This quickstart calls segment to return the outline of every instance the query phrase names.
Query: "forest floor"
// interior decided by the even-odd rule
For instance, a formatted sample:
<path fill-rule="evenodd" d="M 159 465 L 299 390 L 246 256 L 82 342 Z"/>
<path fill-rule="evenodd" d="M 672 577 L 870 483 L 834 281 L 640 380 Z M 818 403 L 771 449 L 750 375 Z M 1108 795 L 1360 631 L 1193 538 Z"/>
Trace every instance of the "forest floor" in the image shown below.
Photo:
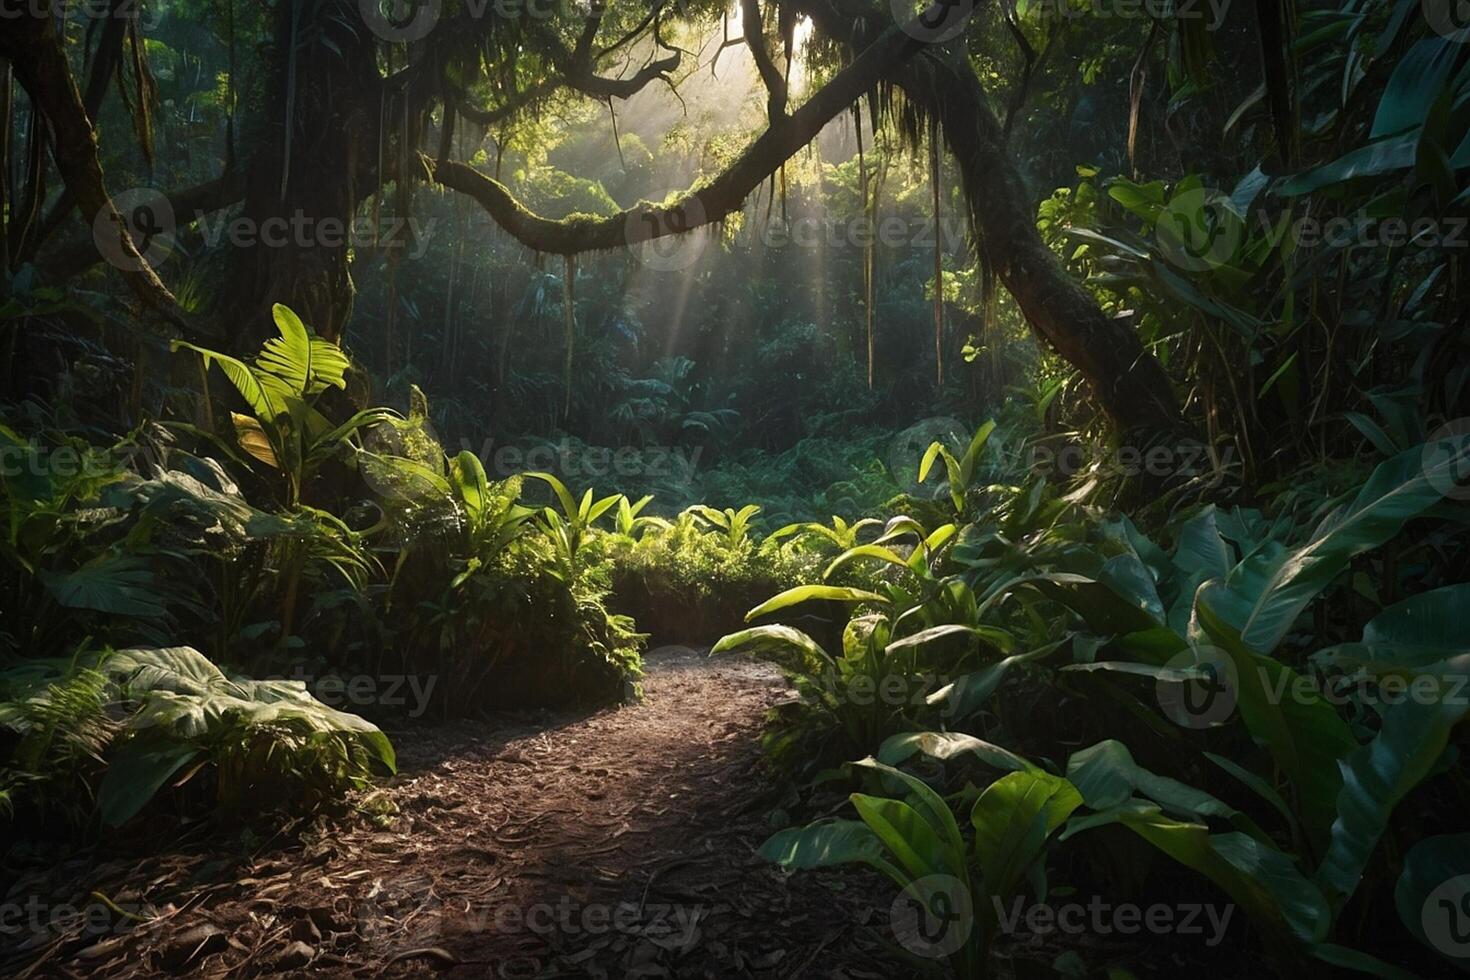
<path fill-rule="evenodd" d="M 365 803 L 391 815 L 319 822 L 264 840 L 221 840 L 203 826 L 176 842 L 134 848 L 130 856 L 96 850 L 22 870 L 8 892 L 10 906 L 45 895 L 29 919 L 49 922 L 0 959 L 0 974 L 12 976 L 251 976 L 298 972 L 355 977 L 433 974 L 469 977 L 891 977 L 910 973 L 885 944 L 894 887 L 866 868 L 783 875 L 754 853 L 772 829 L 768 815 L 783 802 L 760 769 L 759 737 L 766 709 L 790 692 L 773 666 L 741 657 L 710 658 L 690 648 L 668 647 L 649 654 L 643 702 L 588 714 L 540 712 L 394 732 L 401 774 Z"/>

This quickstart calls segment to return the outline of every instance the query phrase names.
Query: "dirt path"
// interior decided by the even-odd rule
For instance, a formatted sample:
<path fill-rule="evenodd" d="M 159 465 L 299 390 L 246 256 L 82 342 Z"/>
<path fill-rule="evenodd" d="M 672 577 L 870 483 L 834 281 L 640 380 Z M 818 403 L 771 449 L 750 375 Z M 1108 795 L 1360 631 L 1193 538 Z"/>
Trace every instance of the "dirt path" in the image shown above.
<path fill-rule="evenodd" d="M 742 658 L 709 658 L 686 648 L 665 648 L 649 656 L 645 703 L 581 716 L 562 715 L 495 724 L 464 722 L 398 735 L 401 775 L 386 789 L 399 814 L 388 825 L 362 820 L 305 835 L 285 847 L 258 841 L 247 858 L 220 859 L 220 843 L 200 840 L 140 863 L 84 855 L 30 874 L 10 889 L 12 898 L 38 894 L 86 907 L 92 889 L 154 924 L 136 927 L 106 909 L 99 914 L 114 927 L 33 936 L 19 957 L 0 962 L 0 975 L 31 967 L 39 976 L 262 975 L 306 970 L 330 976 L 441 974 L 458 977 L 887 977 L 908 972 L 888 958 L 880 937 L 893 889 L 865 870 L 783 876 L 753 853 L 770 831 L 767 815 L 781 803 L 760 776 L 758 739 L 764 711 L 786 691 L 774 668 Z"/>

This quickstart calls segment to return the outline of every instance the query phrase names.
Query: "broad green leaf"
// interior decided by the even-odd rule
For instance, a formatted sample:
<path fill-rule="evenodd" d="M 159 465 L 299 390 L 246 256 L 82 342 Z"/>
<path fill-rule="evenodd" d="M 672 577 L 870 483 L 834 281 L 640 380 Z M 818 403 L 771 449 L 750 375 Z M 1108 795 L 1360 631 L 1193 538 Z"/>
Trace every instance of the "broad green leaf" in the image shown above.
<path fill-rule="evenodd" d="M 1027 771 L 1039 768 L 1011 751 L 966 734 L 955 732 L 916 732 L 894 735 L 885 740 L 877 755 L 879 761 L 896 767 L 918 753 L 940 760 L 949 760 L 964 754 L 972 755 L 989 766 L 1004 771 Z"/>
<path fill-rule="evenodd" d="M 108 767 L 98 787 L 97 803 L 104 824 L 110 827 L 122 826 L 140 812 L 170 778 L 205 751 L 203 747 L 189 742 L 167 742 L 159 744 L 135 740 L 128 743 L 109 759 Z"/>
<path fill-rule="evenodd" d="M 1047 840 L 1083 801 L 1082 795 L 1068 780 L 1037 770 L 1011 773 L 994 782 L 982 792 L 971 813 L 971 822 L 975 829 L 975 853 L 982 872 L 985 890 L 991 895 L 1005 897 L 1011 895 L 1022 876 L 1041 855 Z"/>
<path fill-rule="evenodd" d="M 1296 819 L 1289 806 L 1277 791 L 1266 779 L 1226 757 L 1214 753 L 1204 752 L 1203 756 L 1248 787 L 1276 810 L 1290 827 L 1296 826 Z"/>
<path fill-rule="evenodd" d="M 1269 752 L 1294 783 L 1304 825 L 1316 835 L 1323 835 L 1336 816 L 1336 798 L 1341 785 L 1337 762 L 1358 746 L 1349 729 L 1329 703 L 1287 665 L 1248 650 L 1235 632 L 1212 609 L 1212 594 L 1217 584 L 1203 586 L 1196 604 L 1196 614 L 1201 631 L 1228 656 L 1235 669 L 1234 687 L 1240 713 L 1250 733 L 1265 744 Z"/>
<path fill-rule="evenodd" d="M 1174 580 L 1176 597 L 1168 612 L 1168 625 L 1181 635 L 1186 630 L 1193 611 L 1194 597 L 1200 585 L 1211 579 L 1225 579 L 1234 564 L 1232 551 L 1221 535 L 1217 524 L 1215 507 L 1211 505 L 1181 526 L 1178 533 L 1178 542 L 1172 558 L 1176 576 Z"/>
<path fill-rule="evenodd" d="M 1406 522 L 1444 499 L 1441 488 L 1459 472 L 1470 455 L 1470 436 L 1444 440 L 1447 451 L 1442 458 L 1432 455 L 1430 447 L 1416 447 L 1381 464 L 1353 500 L 1326 517 L 1306 544 L 1293 550 L 1256 597 L 1241 638 L 1257 652 L 1268 653 L 1274 650 L 1310 602 L 1358 555 L 1376 548 L 1398 534 Z"/>
<path fill-rule="evenodd" d="M 1122 804 L 1137 794 L 1147 798 L 1174 816 L 1199 821 L 1212 817 L 1226 820 L 1255 837 L 1265 840 L 1265 836 L 1249 817 L 1206 792 L 1174 779 L 1159 775 L 1137 764 L 1126 746 L 1117 740 L 1107 740 L 1072 754 L 1068 762 L 1066 777 L 1079 790 L 1090 809 L 1107 810 Z"/>
<path fill-rule="evenodd" d="M 916 879 L 936 874 L 963 875 L 963 862 L 956 866 L 938 833 L 914 808 L 901 801 L 855 793 L 849 798 L 865 824 L 871 829 L 910 877 Z"/>
<path fill-rule="evenodd" d="M 923 780 L 871 757 L 851 763 L 852 766 L 880 773 L 887 781 L 901 783 L 909 792 L 908 801 L 923 817 L 948 847 L 951 853 L 951 863 L 960 870 L 950 872 L 961 876 L 964 863 L 965 845 L 957 822 L 946 801 Z"/>
<path fill-rule="evenodd" d="M 976 432 L 960 461 L 960 473 L 964 485 L 967 486 L 971 483 L 977 463 L 997 425 L 996 420 L 990 420 L 983 424 Z"/>
<path fill-rule="evenodd" d="M 1470 652 L 1427 667 L 1383 713 L 1382 727 L 1372 741 L 1356 749 L 1343 761 L 1341 787 L 1337 800 L 1337 818 L 1331 828 L 1331 843 L 1316 876 L 1319 883 L 1344 901 L 1353 894 L 1397 804 L 1432 771 L 1449 742 L 1451 731 L 1470 713 L 1470 700 L 1465 697 L 1466 681 L 1470 679 Z"/>
<path fill-rule="evenodd" d="M 1419 940 L 1444 955 L 1446 951 L 1425 934 L 1425 920 L 1443 925 L 1445 934 L 1434 937 L 1443 943 L 1445 936 L 1453 936 L 1462 926 L 1464 919 L 1463 899 L 1466 889 L 1449 884 L 1459 879 L 1470 883 L 1470 832 L 1425 838 L 1415 843 L 1403 857 L 1403 869 L 1395 889 L 1395 903 L 1401 922 Z M 1450 960 L 1462 971 L 1470 971 L 1470 960 Z"/>
<path fill-rule="evenodd" d="M 890 549 L 876 544 L 866 544 L 849 549 L 832 561 L 823 572 L 823 580 L 830 579 L 836 571 L 845 565 L 860 558 L 874 558 L 901 568 L 909 568 L 908 561 Z"/>
<path fill-rule="evenodd" d="M 1376 111 L 1370 136 L 1374 139 L 1417 129 L 1423 126 L 1435 101 L 1440 97 L 1464 51 L 1463 38 L 1436 35 L 1418 41 L 1398 59 Z"/>
<path fill-rule="evenodd" d="M 832 659 L 815 640 L 802 631 L 784 625 L 766 625 L 737 632 L 722 637 L 711 650 L 711 655 L 747 648 L 757 651 L 781 651 L 793 649 L 801 653 L 808 663 L 818 663 L 833 664 Z"/>
<path fill-rule="evenodd" d="M 926 480 L 935 461 L 942 455 L 949 455 L 948 451 L 941 442 L 936 441 L 929 446 L 921 459 L 918 475 L 918 481 L 921 485 Z"/>
<path fill-rule="evenodd" d="M 807 585 L 786 590 L 749 611 L 745 618 L 747 622 L 768 614 L 808 601 L 830 601 L 887 604 L 889 600 L 881 595 L 856 588 L 819 585 Z"/>
<path fill-rule="evenodd" d="M 1374 660 L 1407 666 L 1417 666 L 1430 664 L 1470 649 L 1470 630 L 1464 617 L 1470 614 L 1470 584 L 1458 584 L 1429 591 L 1402 601 L 1384 610 L 1364 627 L 1363 643 L 1371 649 Z"/>
<path fill-rule="evenodd" d="M 207 369 L 211 365 L 218 365 L 259 419 L 273 421 L 287 414 L 284 396 L 289 393 L 278 380 L 259 375 L 254 368 L 235 358 L 182 341 L 172 341 L 170 349 L 174 351 L 185 349 L 193 351 L 201 356 Z"/>
<path fill-rule="evenodd" d="M 474 453 L 468 450 L 464 450 L 449 461 L 450 476 L 460 502 L 472 524 L 482 519 L 490 503 L 489 483 L 482 463 Z"/>
<path fill-rule="evenodd" d="M 1419 134 L 1411 133 L 1383 138 L 1355 148 L 1336 160 L 1287 179 L 1275 192 L 1284 197 L 1299 196 L 1351 180 L 1372 177 L 1410 169 L 1415 165 Z"/>
<path fill-rule="evenodd" d="M 555 494 L 562 507 L 564 514 L 570 519 L 578 513 L 578 504 L 565 484 L 552 474 L 543 472 L 527 472 L 524 476 L 540 480 L 548 484 Z"/>
<path fill-rule="evenodd" d="M 149 561 L 142 556 L 104 553 L 74 571 L 65 573 L 42 570 L 39 576 L 46 589 L 59 605 L 73 609 L 87 609 L 116 615 L 155 619 L 166 617 L 165 595 L 159 588 Z"/>
<path fill-rule="evenodd" d="M 1110 823 L 1121 823 L 1177 862 L 1209 878 L 1225 891 L 1255 924 L 1268 948 L 1288 958 L 1305 944 L 1321 942 L 1331 925 L 1330 911 L 1320 891 L 1298 872 L 1288 856 L 1244 833 L 1211 834 L 1204 825 L 1170 819 L 1157 808 L 1133 802 L 1071 823 L 1064 836 Z"/>
<path fill-rule="evenodd" d="M 932 642 L 949 636 L 964 635 L 972 637 L 1002 651 L 1014 650 L 1016 643 L 1015 638 L 1007 631 L 998 627 L 984 626 L 969 626 L 961 624 L 949 624 L 930 628 L 892 642 L 887 645 L 885 652 L 890 655 L 898 651 L 915 647 L 922 647 Z"/>
<path fill-rule="evenodd" d="M 929 695 L 926 702 L 931 706 L 943 704 L 946 716 L 963 719 L 975 713 L 995 691 L 1011 668 L 1021 664 L 1043 660 L 1071 641 L 1069 636 L 1031 651 L 1012 655 L 959 678 Z"/>
<path fill-rule="evenodd" d="M 1063 572 L 1050 573 L 1031 580 L 1037 589 L 1076 612 L 1093 632 L 1103 635 L 1133 633 L 1162 625 L 1162 606 L 1150 582 L 1145 586 L 1147 572 L 1135 556 L 1117 556 L 1122 562 L 1112 570 L 1108 582 L 1099 577 Z"/>
<path fill-rule="evenodd" d="M 883 844 L 868 826 L 857 820 L 834 820 L 781 831 L 772 836 L 760 847 L 758 854 L 764 859 L 789 869 L 808 869 L 830 867 L 853 863 L 866 864 L 879 870 L 901 886 L 907 883 L 903 873 L 886 859 Z"/>

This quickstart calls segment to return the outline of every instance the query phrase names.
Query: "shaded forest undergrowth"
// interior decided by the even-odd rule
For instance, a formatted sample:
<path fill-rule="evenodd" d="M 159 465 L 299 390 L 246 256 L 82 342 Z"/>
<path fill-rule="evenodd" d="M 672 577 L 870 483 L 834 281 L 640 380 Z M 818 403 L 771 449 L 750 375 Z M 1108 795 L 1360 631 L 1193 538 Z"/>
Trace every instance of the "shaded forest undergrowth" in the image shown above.
<path fill-rule="evenodd" d="M 769 832 L 766 812 L 779 801 L 757 771 L 762 714 L 786 689 L 777 670 L 756 660 L 708 658 L 703 651 L 667 646 L 648 655 L 644 702 L 595 712 L 531 712 L 396 732 L 401 774 L 365 801 L 368 810 L 392 801 L 392 818 L 307 821 L 225 853 L 216 840 L 186 831 L 179 845 L 143 859 L 121 847 L 100 847 L 27 869 L 15 888 L 99 911 L 115 929 L 61 934 L 7 965 L 5 972 L 119 977 L 167 972 L 245 976 L 301 968 L 358 976 L 444 971 L 453 976 L 533 976 L 542 971 L 632 976 L 805 976 L 819 956 L 824 971 L 846 964 L 852 977 L 880 977 L 891 965 L 870 910 L 889 905 L 889 889 L 871 872 L 833 871 L 789 881 L 754 852 Z"/>

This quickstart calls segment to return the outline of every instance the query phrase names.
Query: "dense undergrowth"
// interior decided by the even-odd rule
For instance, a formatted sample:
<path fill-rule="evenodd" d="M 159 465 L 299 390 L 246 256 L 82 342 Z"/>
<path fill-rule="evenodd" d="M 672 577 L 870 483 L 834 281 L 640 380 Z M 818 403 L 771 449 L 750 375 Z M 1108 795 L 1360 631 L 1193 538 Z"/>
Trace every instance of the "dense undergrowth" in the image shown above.
<path fill-rule="evenodd" d="M 641 655 L 650 630 L 663 641 L 703 642 L 733 628 L 758 597 L 818 575 L 828 553 L 798 526 L 768 537 L 758 531 L 760 505 L 722 511 L 701 504 L 663 518 L 649 513 L 650 497 L 576 495 L 554 474 L 534 472 L 492 482 L 474 452 L 446 455 L 428 426 L 428 403 L 416 389 L 406 414 L 383 408 L 344 409 L 339 397 L 353 368 L 338 347 L 320 341 L 288 308 L 276 308 L 278 334 L 251 360 L 178 343 L 173 358 L 199 358 L 209 377 L 227 380 L 245 411 L 148 424 L 111 443 L 48 419 L 34 402 L 16 407 L 0 429 L 6 515 L 0 719 L 6 762 L 0 790 L 7 817 L 20 827 L 82 833 L 127 823 L 149 806 L 184 813 L 212 808 L 233 819 L 286 801 L 307 808 L 369 785 L 372 775 L 393 770 L 393 748 L 375 724 L 539 705 L 590 704 L 638 698 Z"/>
<path fill-rule="evenodd" d="M 970 479 L 989 427 L 959 460 L 947 456 L 959 517 L 933 528 L 902 517 L 873 527 L 811 582 L 778 594 L 748 612 L 757 626 L 725 636 L 715 650 L 780 650 L 791 658 L 800 699 L 777 711 L 770 738 L 773 754 L 813 786 L 854 780 L 853 816 L 780 831 L 765 844 L 764 856 L 793 870 L 860 861 L 883 871 L 935 916 L 903 941 L 919 956 L 945 960 L 959 977 L 983 975 L 1000 937 L 1003 912 L 1021 893 L 1046 896 L 1049 868 L 1065 868 L 1069 881 L 1101 882 L 1118 901 L 1166 893 L 1171 879 L 1149 850 L 1210 880 L 1249 917 L 1254 941 L 1279 969 L 1312 958 L 1346 969 L 1388 976 L 1437 969 L 1420 912 L 1436 884 L 1465 873 L 1469 853 L 1458 817 L 1468 800 L 1461 768 L 1467 651 L 1464 639 L 1466 502 L 1449 490 L 1470 456 L 1465 434 L 1436 439 L 1373 462 L 1371 473 L 1278 494 L 1265 509 L 1194 502 L 1143 529 L 1035 476 L 1021 485 L 983 485 Z M 844 602 L 852 608 L 838 644 L 825 644 L 788 624 L 797 607 L 816 598 Z M 857 562 L 884 569 L 868 590 L 830 585 L 834 573 Z M 1119 862 L 1136 861 L 1141 872 L 1120 876 Z"/>
<path fill-rule="evenodd" d="M 46 205 L 46 111 L 6 96 L 6 178 L 29 196 L 0 201 L 1 264 L 4 389 L 0 421 L 0 823 L 13 838 L 93 842 L 170 819 L 238 823 L 345 804 L 374 815 L 373 787 L 397 765 L 388 731 L 495 710 L 636 702 L 646 646 L 676 642 L 772 658 L 796 692 L 771 711 L 763 743 L 781 799 L 761 855 L 785 871 L 862 863 L 888 876 L 919 909 L 915 928 L 890 923 L 916 970 L 1016 974 L 1129 977 L 1138 951 L 1025 949 L 1009 909 L 1087 894 L 1138 904 L 1224 896 L 1239 913 L 1235 954 L 1274 969 L 1433 977 L 1465 966 L 1465 939 L 1430 932 L 1470 921 L 1470 786 L 1465 776 L 1470 578 L 1470 332 L 1464 258 L 1470 150 L 1470 32 L 1444 2 L 1325 0 L 1235 5 L 1218 32 L 1173 3 L 1132 19 L 1077 1 L 982 6 L 955 54 L 984 81 L 1016 201 L 981 200 L 952 126 L 885 81 L 830 126 L 675 270 L 602 249 L 549 266 L 457 200 L 379 171 L 375 194 L 340 196 L 375 226 L 328 281 L 293 281 L 299 297 L 333 296 L 329 343 L 282 305 L 259 352 L 235 357 L 270 324 L 234 279 L 263 253 L 207 241 L 184 220 L 166 271 L 182 310 L 230 322 L 227 351 L 173 339 L 78 272 L 57 286 L 33 252 L 73 208 Z M 767 120 L 766 94 L 751 87 L 738 110 L 664 128 L 637 109 L 610 136 L 586 122 L 613 105 L 538 101 L 560 58 L 527 61 L 513 33 L 454 68 L 443 107 L 410 114 L 444 160 L 488 172 L 548 216 L 609 214 L 717 175 L 733 152 L 730 119 Z M 236 111 L 273 132 L 281 100 L 258 79 L 295 78 L 298 4 L 259 4 L 218 38 L 213 8 L 182 4 L 155 38 L 128 28 L 136 96 L 91 107 L 98 132 L 138 132 L 140 145 L 109 148 L 108 179 L 153 183 L 156 165 L 182 187 L 217 178 L 213 151 L 156 162 L 151 139 L 233 147 Z M 1075 303 L 1141 346 L 1125 377 L 1098 375 L 1094 333 L 1032 317 L 1046 307 L 1010 265 L 1033 204 L 1040 239 L 1080 284 Z M 882 216 L 941 228 L 956 215 L 976 219 L 953 241 L 783 243 L 792 220 L 867 231 Z M 1130 431 L 1099 408 L 1137 366 L 1169 425 Z M 455 225 L 410 256 L 376 226 L 385 209 Z M 795 59 L 817 83 L 852 60 L 822 29 Z M 454 116 L 525 91 L 492 139 Z M 252 196 L 293 166 L 289 142 L 251 162 Z M 320 57 L 345 20 L 318 4 L 308 42 Z M 783 35 L 818 8 L 766 3 Z M 580 6 L 558 27 L 591 43 Z M 395 65 L 396 46 L 368 41 L 369 60 Z M 502 60 L 517 78 L 470 77 Z"/>

